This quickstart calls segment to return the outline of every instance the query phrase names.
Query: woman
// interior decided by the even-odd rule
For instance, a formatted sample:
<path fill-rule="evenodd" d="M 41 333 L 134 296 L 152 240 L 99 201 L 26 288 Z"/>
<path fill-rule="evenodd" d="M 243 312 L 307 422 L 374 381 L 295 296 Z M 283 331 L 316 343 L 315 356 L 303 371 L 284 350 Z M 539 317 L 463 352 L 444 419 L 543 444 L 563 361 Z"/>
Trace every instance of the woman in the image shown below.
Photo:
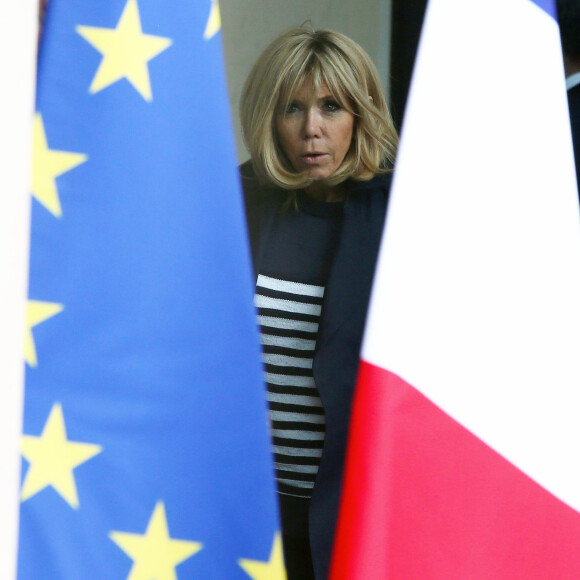
<path fill-rule="evenodd" d="M 397 139 L 375 66 L 362 48 L 344 35 L 326 30 L 310 31 L 302 28 L 291 30 L 275 40 L 258 59 L 246 81 L 241 100 L 242 132 L 252 160 L 241 167 L 255 274 L 257 278 L 256 297 L 262 341 L 288 580 L 327 579 L 339 501 L 350 410 L 367 305 L 386 209 L 390 175 Z"/>

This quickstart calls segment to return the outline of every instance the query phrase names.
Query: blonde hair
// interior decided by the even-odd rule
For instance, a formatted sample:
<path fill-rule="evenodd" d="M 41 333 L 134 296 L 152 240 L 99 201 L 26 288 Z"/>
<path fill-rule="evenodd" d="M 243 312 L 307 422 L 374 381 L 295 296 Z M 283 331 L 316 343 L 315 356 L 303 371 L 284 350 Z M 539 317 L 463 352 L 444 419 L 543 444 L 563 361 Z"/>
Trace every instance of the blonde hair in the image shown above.
<path fill-rule="evenodd" d="M 299 28 L 290 30 L 273 41 L 263 52 L 253 67 L 243 87 L 240 110 L 243 137 L 251 156 L 256 173 L 261 180 L 275 184 L 286 189 L 296 189 L 308 186 L 312 180 L 295 171 L 279 145 L 276 129 L 276 115 L 285 110 L 305 82 L 312 82 L 315 89 L 325 83 L 339 104 L 356 117 L 352 143 L 340 167 L 327 181 L 331 185 L 335 185 L 350 177 L 362 181 L 369 180 L 377 173 L 389 171 L 394 161 L 398 139 L 375 66 L 366 52 L 356 43 L 344 35 L 330 30 L 310 30 Z"/>

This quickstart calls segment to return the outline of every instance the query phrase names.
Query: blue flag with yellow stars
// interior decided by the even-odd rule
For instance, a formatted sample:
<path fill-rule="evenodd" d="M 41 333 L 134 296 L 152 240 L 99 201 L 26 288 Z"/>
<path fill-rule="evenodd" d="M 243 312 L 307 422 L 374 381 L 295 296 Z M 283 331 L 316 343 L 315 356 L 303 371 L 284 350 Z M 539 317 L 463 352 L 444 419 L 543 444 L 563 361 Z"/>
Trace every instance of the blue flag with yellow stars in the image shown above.
<path fill-rule="evenodd" d="M 284 576 L 268 437 L 267 414 L 261 371 L 250 266 L 222 61 L 219 6 L 210 0 L 50 0 L 40 53 L 37 107 L 34 125 L 30 278 L 26 342 L 26 380 L 18 569 L 19 580 L 139 580 L 230 579 L 281 580 Z"/>

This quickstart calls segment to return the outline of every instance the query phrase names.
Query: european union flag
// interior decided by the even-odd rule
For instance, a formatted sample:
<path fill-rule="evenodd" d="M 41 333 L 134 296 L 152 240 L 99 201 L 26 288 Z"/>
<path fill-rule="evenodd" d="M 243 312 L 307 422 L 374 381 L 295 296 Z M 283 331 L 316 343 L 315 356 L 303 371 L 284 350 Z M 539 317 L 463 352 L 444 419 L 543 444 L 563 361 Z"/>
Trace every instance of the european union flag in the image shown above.
<path fill-rule="evenodd" d="M 27 361 L 18 575 L 20 580 L 140 580 L 284 578 L 279 538 L 249 261 L 222 62 L 218 1 L 106 0 L 50 0 L 41 52 L 35 133 L 30 278 L 26 356 Z"/>

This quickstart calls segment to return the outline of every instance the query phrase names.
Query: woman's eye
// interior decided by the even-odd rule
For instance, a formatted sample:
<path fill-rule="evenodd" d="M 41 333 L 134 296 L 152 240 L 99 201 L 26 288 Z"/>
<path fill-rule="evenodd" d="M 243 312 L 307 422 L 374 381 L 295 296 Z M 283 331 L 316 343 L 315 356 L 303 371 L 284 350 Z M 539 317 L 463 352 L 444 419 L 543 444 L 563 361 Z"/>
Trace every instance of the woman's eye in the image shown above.
<path fill-rule="evenodd" d="M 297 112 L 298 110 L 299 109 L 297 104 L 295 103 L 290 103 L 285 112 L 287 113 L 285 114 L 291 114 Z"/>
<path fill-rule="evenodd" d="M 324 109 L 329 112 L 334 112 L 339 110 L 342 108 L 339 103 L 335 100 L 331 99 L 324 102 Z"/>

